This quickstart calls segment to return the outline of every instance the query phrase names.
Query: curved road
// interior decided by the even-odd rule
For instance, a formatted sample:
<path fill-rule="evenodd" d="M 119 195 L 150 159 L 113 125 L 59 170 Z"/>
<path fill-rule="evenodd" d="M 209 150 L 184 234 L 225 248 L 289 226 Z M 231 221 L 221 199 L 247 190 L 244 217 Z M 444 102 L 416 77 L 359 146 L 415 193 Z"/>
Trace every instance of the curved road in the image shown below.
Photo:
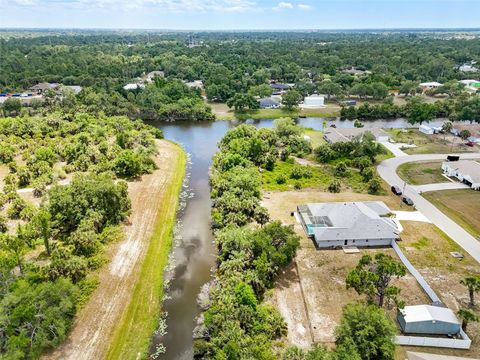
<path fill-rule="evenodd" d="M 434 224 L 444 232 L 457 243 L 478 262 L 480 263 L 480 242 L 447 216 L 419 194 L 418 187 L 407 184 L 398 176 L 396 170 L 399 165 L 410 162 L 440 160 L 446 159 L 447 154 L 423 154 L 419 155 L 411 155 L 392 158 L 382 161 L 378 166 L 378 174 L 390 185 L 396 185 L 403 189 L 405 185 L 404 193 L 413 200 L 417 209 Z M 463 153 L 459 154 L 462 159 L 480 159 L 480 153 Z M 439 189 L 444 186 L 440 185 Z"/>

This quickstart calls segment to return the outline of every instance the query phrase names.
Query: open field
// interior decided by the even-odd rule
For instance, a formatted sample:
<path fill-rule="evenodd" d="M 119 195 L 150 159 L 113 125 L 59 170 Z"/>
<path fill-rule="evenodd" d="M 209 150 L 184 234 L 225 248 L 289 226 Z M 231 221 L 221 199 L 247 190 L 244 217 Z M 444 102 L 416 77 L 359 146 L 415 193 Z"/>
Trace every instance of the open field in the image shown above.
<path fill-rule="evenodd" d="M 367 193 L 368 183 L 364 181 L 358 169 L 353 168 L 349 168 L 346 176 L 338 177 L 334 176 L 335 166 L 328 164 L 321 164 L 305 159 L 296 159 L 297 164 L 283 161 L 277 161 L 275 167 L 271 172 L 267 170 L 262 172 L 263 189 L 268 190 L 288 190 L 292 189 L 296 186 L 300 188 L 311 188 L 326 191 L 330 183 L 335 179 L 341 181 L 342 191 L 350 191 L 362 193 Z M 293 178 L 291 174 L 294 169 L 300 169 L 310 175 L 297 179 Z M 279 182 L 281 177 L 285 182 Z"/>
<path fill-rule="evenodd" d="M 218 120 L 223 120 L 246 119 L 250 118 L 255 119 L 271 119 L 283 117 L 291 117 L 295 118 L 300 116 L 311 117 L 325 117 L 332 118 L 340 116 L 340 106 L 337 104 L 326 104 L 326 108 L 314 109 L 296 109 L 289 111 L 283 108 L 275 109 L 260 109 L 254 110 L 236 111 L 229 109 L 227 105 L 223 103 L 208 103 Z"/>
<path fill-rule="evenodd" d="M 427 135 L 422 133 L 416 129 L 409 129 L 405 130 L 397 129 L 386 130 L 390 133 L 393 140 L 400 143 L 415 144 L 417 147 L 405 149 L 404 152 L 411 154 L 450 153 L 471 152 L 478 151 L 478 146 L 471 147 L 464 145 L 462 140 L 460 138 L 449 135 L 445 136 L 442 134 Z"/>
<path fill-rule="evenodd" d="M 397 172 L 400 177 L 409 184 L 416 185 L 421 185 L 426 184 L 447 182 L 449 180 L 443 176 L 441 167 L 442 161 L 431 161 L 429 162 L 420 162 L 406 163 L 401 165 L 397 168 Z"/>
<path fill-rule="evenodd" d="M 132 213 L 129 219 L 130 225 L 125 225 L 125 240 L 110 245 L 105 255 L 111 261 L 109 265 L 102 268 L 98 274 L 99 284 L 84 308 L 80 310 L 68 338 L 61 346 L 45 356 L 46 359 L 103 359 L 108 352 L 109 358 L 137 359 L 146 351 L 150 338 L 150 332 L 154 329 L 161 298 L 163 268 L 171 245 L 172 229 L 176 214 L 176 207 L 185 169 L 185 156 L 183 150 L 175 144 L 163 140 L 158 142 L 159 153 L 154 159 L 160 169 L 142 177 L 141 181 L 129 183 L 129 193 L 132 203 Z"/>
<path fill-rule="evenodd" d="M 372 254 L 380 251 L 396 257 L 392 249 L 361 249 L 359 254 L 344 254 L 342 250 L 316 250 L 311 240 L 306 237 L 302 228 L 290 214 L 297 204 L 325 201 L 350 201 L 383 200 L 393 209 L 399 209 L 400 204 L 387 196 L 376 196 L 348 193 L 335 194 L 305 191 L 265 192 L 263 203 L 267 208 L 272 218 L 280 220 L 286 224 L 292 224 L 301 238 L 301 244 L 297 253 L 295 269 L 288 269 L 280 276 L 270 301 L 275 304 L 286 319 L 289 332 L 286 341 L 305 348 L 309 342 L 321 342 L 328 346 L 333 346 L 335 328 L 339 323 L 343 306 L 353 301 L 363 299 L 353 290 L 347 290 L 345 286 L 345 276 L 355 266 L 362 255 L 367 253 Z M 462 252 L 459 246 L 432 224 L 413 221 L 401 221 L 404 228 L 400 245 L 409 259 L 413 263 L 444 302 L 455 311 L 468 299 L 467 291 L 459 282 L 465 275 L 475 273 L 480 274 L 480 266 L 468 255 L 462 260 L 455 259 L 449 254 L 452 250 Z M 429 299 L 412 276 L 409 274 L 396 282 L 401 289 L 401 297 L 409 305 L 429 303 Z M 472 324 L 468 332 L 474 342 L 470 351 L 452 351 L 451 353 L 460 356 L 478 356 L 480 352 L 480 325 Z M 406 348 L 398 347 L 398 359 L 405 359 Z M 392 306 L 387 312 L 394 319 L 396 312 Z M 431 351 L 416 346 L 415 351 Z M 441 349 L 436 349 L 436 353 L 446 353 Z"/>
<path fill-rule="evenodd" d="M 447 190 L 423 193 L 422 195 L 439 209 L 456 222 L 475 237 L 480 237 L 480 192 L 469 189 L 461 189 L 459 190 Z"/>

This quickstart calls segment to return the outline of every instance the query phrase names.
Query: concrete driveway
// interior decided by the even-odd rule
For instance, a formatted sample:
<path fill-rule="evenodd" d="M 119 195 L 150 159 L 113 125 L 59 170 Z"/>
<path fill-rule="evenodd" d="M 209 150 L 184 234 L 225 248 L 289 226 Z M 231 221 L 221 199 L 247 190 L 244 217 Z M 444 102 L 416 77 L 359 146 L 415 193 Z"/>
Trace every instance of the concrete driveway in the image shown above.
<path fill-rule="evenodd" d="M 396 185 L 403 189 L 405 187 L 404 193 L 414 201 L 416 208 L 419 211 L 429 220 L 444 232 L 456 242 L 480 264 L 480 242 L 419 194 L 416 187 L 406 184 L 398 175 L 396 170 L 399 165 L 409 162 L 424 161 L 441 160 L 446 159 L 447 154 L 422 154 L 420 155 L 412 155 L 392 158 L 385 160 L 378 165 L 378 174 L 390 185 Z M 480 159 L 480 153 L 467 153 L 459 155 L 461 159 Z M 447 185 L 440 185 L 442 187 Z"/>
<path fill-rule="evenodd" d="M 420 185 L 411 185 L 412 188 L 419 193 L 431 191 L 447 190 L 462 189 L 467 189 L 470 187 L 465 184 L 458 182 L 447 182 L 445 183 L 439 183 Z"/>

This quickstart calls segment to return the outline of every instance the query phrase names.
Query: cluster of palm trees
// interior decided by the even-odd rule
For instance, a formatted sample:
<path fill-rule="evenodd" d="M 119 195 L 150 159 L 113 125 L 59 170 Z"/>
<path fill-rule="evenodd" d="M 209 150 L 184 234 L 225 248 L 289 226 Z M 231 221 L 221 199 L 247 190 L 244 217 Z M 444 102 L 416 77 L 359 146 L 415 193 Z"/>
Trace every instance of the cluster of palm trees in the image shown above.
<path fill-rule="evenodd" d="M 460 281 L 461 284 L 467 287 L 469 295 L 469 302 L 468 307 L 460 309 L 457 314 L 461 318 L 462 322 L 462 329 L 466 332 L 467 327 L 470 322 L 476 322 L 480 321 L 480 317 L 476 311 L 475 294 L 480 292 L 480 275 L 474 276 L 468 276 Z"/>

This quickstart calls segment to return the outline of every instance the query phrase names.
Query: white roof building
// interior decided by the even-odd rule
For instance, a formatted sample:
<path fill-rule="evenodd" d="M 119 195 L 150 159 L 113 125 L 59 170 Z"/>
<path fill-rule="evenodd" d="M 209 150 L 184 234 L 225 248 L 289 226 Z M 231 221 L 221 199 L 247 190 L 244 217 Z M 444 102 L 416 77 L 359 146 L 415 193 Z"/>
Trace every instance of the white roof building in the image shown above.
<path fill-rule="evenodd" d="M 196 88 L 203 89 L 203 82 L 200 80 L 195 80 L 191 82 L 186 82 L 185 85 L 191 88 Z"/>
<path fill-rule="evenodd" d="M 398 311 L 397 319 L 404 333 L 419 334 L 452 335 L 457 334 L 461 329 L 461 324 L 452 310 L 445 307 L 429 305 L 414 305 L 412 306 L 406 306 Z"/>
<path fill-rule="evenodd" d="M 438 88 L 444 85 L 438 82 L 432 81 L 434 82 L 424 82 L 419 84 L 420 87 L 424 89 L 431 89 Z"/>
<path fill-rule="evenodd" d="M 445 175 L 456 178 L 460 181 L 468 185 L 475 190 L 480 190 L 480 163 L 476 161 L 472 160 L 460 160 L 458 161 L 447 161 L 442 163 L 442 169 Z"/>
<path fill-rule="evenodd" d="M 469 64 L 465 64 L 459 67 L 459 71 L 464 72 L 479 72 L 480 70 L 474 66 Z"/>
<path fill-rule="evenodd" d="M 302 109 L 303 108 L 322 108 L 326 105 L 324 105 L 325 97 L 322 95 L 313 94 L 304 98 L 303 104 L 301 104 Z"/>
<path fill-rule="evenodd" d="M 128 91 L 129 90 L 145 89 L 145 85 L 143 84 L 131 83 L 124 85 L 123 89 Z"/>

